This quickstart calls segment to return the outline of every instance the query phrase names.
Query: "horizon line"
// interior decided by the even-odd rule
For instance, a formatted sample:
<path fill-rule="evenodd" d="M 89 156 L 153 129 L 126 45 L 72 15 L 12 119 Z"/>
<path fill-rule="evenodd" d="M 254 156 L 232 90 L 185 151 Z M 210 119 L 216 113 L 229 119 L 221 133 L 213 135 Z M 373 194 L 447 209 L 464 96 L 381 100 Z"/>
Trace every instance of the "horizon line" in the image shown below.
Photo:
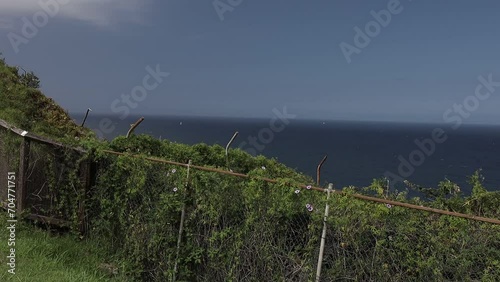
<path fill-rule="evenodd" d="M 337 119 L 333 118 L 295 118 L 294 120 L 301 122 L 331 122 L 336 123 L 340 122 L 353 123 L 369 123 L 392 124 L 404 124 L 427 125 L 451 125 L 443 121 L 440 122 L 436 121 L 418 121 L 396 120 L 370 119 L 349 119 L 341 118 Z M 218 119 L 229 119 L 252 120 L 267 120 L 271 117 L 255 117 L 229 116 L 195 115 L 158 114 L 129 114 L 128 117 L 121 120 L 125 120 L 132 117 L 136 117 L 169 118 L 195 118 Z M 464 121 L 462 125 L 465 126 L 500 126 L 500 123 L 488 122 L 470 122 Z M 90 118 L 98 116 L 99 117 L 112 117 L 120 119 L 118 115 L 99 112 L 95 112 L 89 115 Z M 70 115 L 85 116 L 85 112 L 68 112 Z"/>

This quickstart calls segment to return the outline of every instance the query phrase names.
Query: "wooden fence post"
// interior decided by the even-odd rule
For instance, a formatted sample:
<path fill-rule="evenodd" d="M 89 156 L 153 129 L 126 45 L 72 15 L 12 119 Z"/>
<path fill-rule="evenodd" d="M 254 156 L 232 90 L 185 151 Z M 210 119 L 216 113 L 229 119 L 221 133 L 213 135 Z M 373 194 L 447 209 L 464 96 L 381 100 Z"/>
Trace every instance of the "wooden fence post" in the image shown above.
<path fill-rule="evenodd" d="M 19 217 L 24 210 L 26 204 L 27 194 L 27 189 L 28 183 L 27 174 L 29 166 L 30 158 L 30 140 L 26 138 L 23 138 L 21 143 L 19 165 L 19 172 L 18 185 L 16 193 L 17 205 L 17 213 Z"/>
<path fill-rule="evenodd" d="M 87 228 L 89 223 L 85 213 L 86 208 L 85 203 L 87 200 L 87 194 L 90 188 L 91 184 L 91 157 L 89 157 L 83 161 L 80 167 L 81 172 L 81 180 L 82 186 L 81 193 L 83 194 L 77 196 L 79 200 L 78 207 L 78 215 L 79 227 L 80 235 L 84 235 L 88 232 Z"/>

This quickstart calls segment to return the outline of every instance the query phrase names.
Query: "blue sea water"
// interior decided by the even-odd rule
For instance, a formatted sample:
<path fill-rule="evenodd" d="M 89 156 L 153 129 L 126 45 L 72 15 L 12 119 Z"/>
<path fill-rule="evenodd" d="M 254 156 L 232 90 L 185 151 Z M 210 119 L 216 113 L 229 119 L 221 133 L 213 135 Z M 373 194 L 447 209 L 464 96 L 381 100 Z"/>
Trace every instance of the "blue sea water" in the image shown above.
<path fill-rule="evenodd" d="M 482 169 L 485 185 L 488 190 L 500 190 L 500 126 L 463 125 L 454 130 L 451 125 L 360 122 L 334 121 L 308 121 L 292 120 L 285 126 L 278 122 L 274 126 L 270 126 L 270 119 L 211 118 L 191 117 L 146 117 L 144 121 L 136 130 L 136 134 L 144 133 L 160 138 L 187 144 L 201 143 L 226 145 L 236 131 L 240 133 L 232 144 L 232 148 L 240 146 L 250 152 L 257 152 L 266 156 L 275 158 L 289 166 L 315 178 L 317 165 L 326 154 L 328 158 L 323 166 L 321 184 L 332 182 L 338 188 L 352 185 L 361 187 L 369 185 L 373 179 L 383 177 L 389 171 L 419 185 L 436 188 L 438 182 L 446 178 L 458 184 L 465 193 L 470 193 L 471 188 L 466 179 L 478 169 Z M 415 144 L 416 140 L 432 139 L 432 132 L 437 128 L 441 128 L 447 139 L 442 143 L 434 143 L 435 147 L 433 154 L 427 154 Z M 117 117 L 109 117 L 112 121 L 115 130 L 103 135 L 107 139 L 126 134 L 130 126 L 139 117 L 130 117 L 122 121 Z M 86 126 L 93 129 L 99 129 L 99 123 L 105 116 L 91 116 L 87 119 Z M 402 157 L 415 169 L 412 173 L 404 174 L 410 170 L 407 166 L 402 175 L 398 170 Z M 252 146 L 248 138 L 257 138 L 257 145 Z M 79 123 L 84 117 L 80 115 L 73 115 Z M 414 159 L 414 166 L 410 161 L 410 153 Z M 427 143 L 428 149 L 433 148 Z"/>

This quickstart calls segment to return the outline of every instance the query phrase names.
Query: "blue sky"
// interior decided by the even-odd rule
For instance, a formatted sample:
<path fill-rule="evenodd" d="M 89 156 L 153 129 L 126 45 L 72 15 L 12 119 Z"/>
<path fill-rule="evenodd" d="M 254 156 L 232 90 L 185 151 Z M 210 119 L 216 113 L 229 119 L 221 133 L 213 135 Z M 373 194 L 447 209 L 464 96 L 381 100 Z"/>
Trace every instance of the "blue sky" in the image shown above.
<path fill-rule="evenodd" d="M 90 107 L 97 113 L 115 113 L 111 105 L 123 95 L 129 95 L 134 88 L 143 84 L 147 66 L 170 73 L 129 111 L 133 114 L 153 114 L 252 117 L 271 117 L 274 108 L 283 108 L 303 119 L 330 119 L 444 122 L 443 114 L 455 104 L 463 104 L 466 98 L 474 95 L 481 76 L 500 82 L 499 1 L 428 1 L 420 0 L 360 1 L 222 0 L 218 2 L 186 0 L 151 1 L 118 0 L 19 0 L 0 2 L 0 50 L 8 63 L 32 70 L 41 78 L 43 91 L 71 112 L 83 112 Z M 464 123 L 500 123 L 500 86 L 489 97 L 471 106 Z M 371 11 L 387 10 L 391 18 L 370 40 L 363 48 L 356 47 L 354 27 L 358 27 L 366 33 L 366 25 L 375 20 Z M 39 26 L 32 39 L 22 34 L 27 22 L 34 23 L 33 15 L 44 13 L 39 3 L 57 3 L 57 11 L 47 16 L 48 22 Z M 360 50 L 350 55 L 350 64 L 340 47 L 342 41 Z M 23 43 L 12 43 L 13 34 L 24 39 Z M 391 5 L 397 5 L 398 14 L 389 11 Z"/>

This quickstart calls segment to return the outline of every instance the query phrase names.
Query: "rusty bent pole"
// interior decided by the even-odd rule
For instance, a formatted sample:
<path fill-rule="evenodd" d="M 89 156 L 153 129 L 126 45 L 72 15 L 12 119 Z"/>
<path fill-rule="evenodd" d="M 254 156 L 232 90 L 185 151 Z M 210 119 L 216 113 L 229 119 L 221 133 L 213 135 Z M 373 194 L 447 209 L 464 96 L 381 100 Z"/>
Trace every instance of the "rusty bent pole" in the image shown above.
<path fill-rule="evenodd" d="M 81 125 L 81 127 L 83 127 L 87 119 L 89 112 L 93 111 L 92 110 L 91 108 L 88 108 L 86 112 L 86 114 L 83 121 Z"/>
<path fill-rule="evenodd" d="M 131 124 L 131 127 L 127 133 L 126 137 L 128 138 L 133 132 L 138 125 L 144 120 L 144 117 L 141 117 L 140 119 L 133 124 Z"/>
<path fill-rule="evenodd" d="M 230 140 L 227 144 L 225 148 L 226 164 L 227 169 L 229 170 L 229 163 L 228 150 L 230 146 L 239 133 L 240 132 L 236 131 Z"/>
<path fill-rule="evenodd" d="M 327 159 L 327 155 L 325 155 L 321 162 L 319 164 L 317 168 L 317 183 L 318 187 L 320 185 L 321 169 L 322 166 Z"/>

